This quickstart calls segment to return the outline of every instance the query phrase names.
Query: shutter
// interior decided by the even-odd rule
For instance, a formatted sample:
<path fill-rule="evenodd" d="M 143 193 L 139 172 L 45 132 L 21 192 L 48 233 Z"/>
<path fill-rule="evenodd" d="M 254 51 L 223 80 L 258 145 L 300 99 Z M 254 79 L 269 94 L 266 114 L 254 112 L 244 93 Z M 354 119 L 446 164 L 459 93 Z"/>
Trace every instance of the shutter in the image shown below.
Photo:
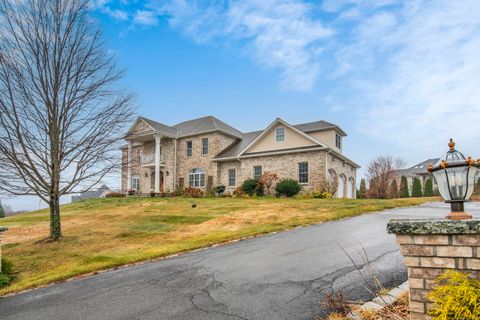
<path fill-rule="evenodd" d="M 211 190 L 213 187 L 213 176 L 208 176 L 207 184 L 206 188 L 207 190 Z"/>
<path fill-rule="evenodd" d="M 184 189 L 184 178 L 182 177 L 183 178 L 179 178 L 179 189 L 182 190 Z"/>

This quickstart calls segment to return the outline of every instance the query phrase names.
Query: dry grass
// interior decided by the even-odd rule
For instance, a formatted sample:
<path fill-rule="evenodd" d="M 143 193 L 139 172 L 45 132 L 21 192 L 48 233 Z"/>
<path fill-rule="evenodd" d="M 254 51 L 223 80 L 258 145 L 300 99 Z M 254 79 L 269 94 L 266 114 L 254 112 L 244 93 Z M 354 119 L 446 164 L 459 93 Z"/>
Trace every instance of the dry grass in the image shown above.
<path fill-rule="evenodd" d="M 134 198 L 112 198 L 91 200 L 63 206 L 62 213 L 63 238 L 61 242 L 49 243 L 40 241 L 48 235 L 49 221 L 47 209 L 2 219 L 1 223 L 9 228 L 4 237 L 3 254 L 13 262 L 16 277 L 10 286 L 0 289 L 0 295 L 6 294 L 70 278 L 79 275 L 139 261 L 147 260 L 244 237 L 288 229 L 294 227 L 359 215 L 363 213 L 403 206 L 417 205 L 432 200 L 427 198 L 387 200 L 350 200 L 344 199 L 326 200 L 314 199 L 310 200 L 265 198 L 251 199 L 238 198 L 234 199 Z M 190 206 L 194 202 L 198 204 L 197 209 Z"/>

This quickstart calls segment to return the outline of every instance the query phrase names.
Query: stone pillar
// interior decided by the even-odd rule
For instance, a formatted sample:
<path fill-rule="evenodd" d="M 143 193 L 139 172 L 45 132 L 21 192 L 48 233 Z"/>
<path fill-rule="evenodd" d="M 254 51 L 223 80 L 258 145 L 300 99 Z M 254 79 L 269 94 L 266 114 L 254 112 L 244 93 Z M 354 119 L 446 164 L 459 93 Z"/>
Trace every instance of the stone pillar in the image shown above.
<path fill-rule="evenodd" d="M 2 271 L 1 258 L 2 254 L 1 249 L 1 245 L 3 237 L 3 232 L 7 231 L 8 229 L 4 227 L 1 227 L 0 225 L 0 272 Z"/>
<path fill-rule="evenodd" d="M 397 242 L 400 246 L 400 251 L 404 258 L 404 262 L 408 269 L 408 273 L 410 292 L 410 311 L 412 320 L 422 319 L 431 319 L 427 312 L 432 303 L 424 296 L 434 287 L 434 279 L 449 269 L 454 269 L 458 271 L 473 274 L 478 278 L 480 274 L 480 219 L 468 220 L 429 220 L 391 220 L 387 227 L 388 233 L 396 234 Z"/>
<path fill-rule="evenodd" d="M 161 136 L 156 135 L 155 138 L 156 143 L 155 146 L 155 185 L 154 192 L 159 194 L 160 190 L 160 171 L 161 151 Z"/>
<path fill-rule="evenodd" d="M 127 161 L 127 190 L 131 190 L 131 178 L 132 178 L 131 174 L 132 156 L 132 141 L 128 141 Z"/>

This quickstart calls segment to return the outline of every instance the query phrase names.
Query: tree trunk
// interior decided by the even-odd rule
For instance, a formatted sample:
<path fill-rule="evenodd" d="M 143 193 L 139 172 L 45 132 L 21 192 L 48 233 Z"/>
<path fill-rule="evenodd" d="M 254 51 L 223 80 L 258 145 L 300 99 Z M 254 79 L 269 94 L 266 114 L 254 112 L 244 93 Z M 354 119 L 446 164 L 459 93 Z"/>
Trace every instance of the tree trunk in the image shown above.
<path fill-rule="evenodd" d="M 60 211 L 60 203 L 58 194 L 52 194 L 50 198 L 49 207 L 50 205 L 50 239 L 54 241 L 60 240 L 62 236 L 61 230 Z"/>

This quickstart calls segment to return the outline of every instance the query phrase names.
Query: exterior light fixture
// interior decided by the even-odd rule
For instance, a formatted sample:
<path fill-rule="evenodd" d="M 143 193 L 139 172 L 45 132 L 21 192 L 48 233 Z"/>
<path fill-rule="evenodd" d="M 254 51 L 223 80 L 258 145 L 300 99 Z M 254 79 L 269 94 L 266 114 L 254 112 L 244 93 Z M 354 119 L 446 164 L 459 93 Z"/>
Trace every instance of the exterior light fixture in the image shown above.
<path fill-rule="evenodd" d="M 474 190 L 475 182 L 475 177 L 480 166 L 480 160 L 476 161 L 470 157 L 466 158 L 463 154 L 455 149 L 455 143 L 451 138 L 449 144 L 449 150 L 444 157 L 437 162 L 434 166 L 430 165 L 427 170 L 432 173 L 436 180 L 438 188 L 440 194 L 446 202 L 451 204 L 451 211 L 446 218 L 452 220 L 458 220 L 471 219 L 472 215 L 464 212 L 464 202 L 468 202 Z"/>

